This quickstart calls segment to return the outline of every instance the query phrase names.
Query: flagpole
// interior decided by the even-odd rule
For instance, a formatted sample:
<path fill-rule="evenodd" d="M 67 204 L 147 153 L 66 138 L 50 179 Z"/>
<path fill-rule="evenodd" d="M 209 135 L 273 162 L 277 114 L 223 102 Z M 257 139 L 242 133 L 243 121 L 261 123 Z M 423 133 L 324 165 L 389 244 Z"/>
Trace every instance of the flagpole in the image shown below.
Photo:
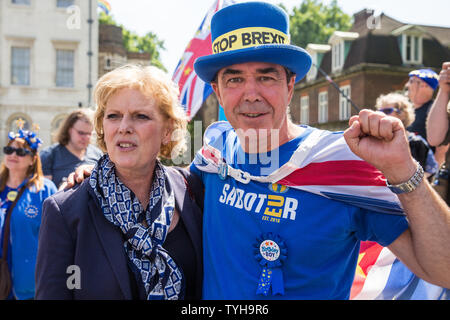
<path fill-rule="evenodd" d="M 351 104 L 358 114 L 360 110 L 360 108 L 342 91 L 339 87 L 331 78 L 328 74 L 323 71 L 320 67 L 313 63 L 312 65 L 317 68 L 317 69 L 325 78 L 330 84 L 332 84 L 335 89 Z"/>

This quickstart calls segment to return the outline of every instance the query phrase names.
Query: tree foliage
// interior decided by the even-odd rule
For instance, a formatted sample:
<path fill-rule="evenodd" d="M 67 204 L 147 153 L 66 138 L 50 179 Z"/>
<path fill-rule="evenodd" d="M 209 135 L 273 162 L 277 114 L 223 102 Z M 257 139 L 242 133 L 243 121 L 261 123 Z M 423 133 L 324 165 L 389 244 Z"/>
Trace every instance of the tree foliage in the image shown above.
<path fill-rule="evenodd" d="M 303 0 L 298 7 L 294 7 L 290 15 L 290 25 L 291 43 L 299 46 L 305 48 L 308 43 L 316 43 L 323 44 L 327 43 L 333 32 L 337 30 L 342 31 L 346 31 L 350 29 L 352 24 L 352 18 L 348 14 L 344 13 L 337 3 L 337 0 L 332 0 L 329 5 L 327 5 L 317 0 Z M 287 11 L 285 7 L 281 4 L 279 5 Z"/>
<path fill-rule="evenodd" d="M 130 52 L 145 52 L 150 53 L 151 59 L 151 64 L 166 71 L 167 71 L 160 60 L 160 50 L 165 50 L 164 41 L 159 39 L 157 35 L 153 32 L 149 32 L 143 36 L 139 36 L 139 35 L 127 29 L 122 25 L 118 24 L 111 15 L 106 15 L 102 10 L 99 14 L 99 24 L 108 24 L 118 26 L 122 28 L 122 32 L 123 42 L 125 49 Z"/>

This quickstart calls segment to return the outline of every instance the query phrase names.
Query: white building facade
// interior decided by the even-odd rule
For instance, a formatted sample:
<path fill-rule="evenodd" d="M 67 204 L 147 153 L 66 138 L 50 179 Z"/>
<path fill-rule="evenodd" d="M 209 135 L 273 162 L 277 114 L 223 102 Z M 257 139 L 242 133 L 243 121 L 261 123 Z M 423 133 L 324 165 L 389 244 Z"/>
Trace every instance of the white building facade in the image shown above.
<path fill-rule="evenodd" d="M 7 142 L 7 133 L 12 130 L 16 131 L 15 120 L 21 118 L 26 121 L 25 128 L 31 128 L 32 124 L 38 124 L 40 128 L 38 135 L 44 142 L 43 147 L 52 144 L 52 136 L 63 118 L 72 111 L 80 107 L 93 107 L 92 91 L 98 76 L 98 34 L 97 1 L 93 0 L 0 0 L 0 143 L 3 147 Z"/>

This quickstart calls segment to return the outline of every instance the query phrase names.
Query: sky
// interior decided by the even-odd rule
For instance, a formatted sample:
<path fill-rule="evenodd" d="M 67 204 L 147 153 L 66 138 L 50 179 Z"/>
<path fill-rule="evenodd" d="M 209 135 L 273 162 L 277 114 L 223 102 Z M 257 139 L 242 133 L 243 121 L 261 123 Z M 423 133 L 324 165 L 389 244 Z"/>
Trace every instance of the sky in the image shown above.
<path fill-rule="evenodd" d="M 164 41 L 165 49 L 160 52 L 162 62 L 168 72 L 172 74 L 187 45 L 195 33 L 209 8 L 214 4 L 216 0 L 108 0 L 112 8 L 110 13 L 116 21 L 137 34 L 143 35 L 150 31 L 156 34 L 160 40 Z M 337 0 L 339 7 L 346 13 L 351 15 L 365 8 L 374 9 L 376 16 L 383 12 L 385 14 L 404 23 L 450 27 L 450 0 L 445 0 Z M 264 0 L 275 4 L 282 3 L 289 10 L 300 4 L 302 0 Z M 332 0 L 323 0 L 324 3 L 328 3 Z"/>

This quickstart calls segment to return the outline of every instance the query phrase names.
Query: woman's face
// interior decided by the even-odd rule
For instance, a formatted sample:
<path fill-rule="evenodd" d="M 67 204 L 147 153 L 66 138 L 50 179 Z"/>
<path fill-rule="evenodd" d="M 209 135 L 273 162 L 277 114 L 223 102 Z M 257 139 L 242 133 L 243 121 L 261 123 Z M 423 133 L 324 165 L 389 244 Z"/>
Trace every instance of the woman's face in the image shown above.
<path fill-rule="evenodd" d="M 161 114 L 154 100 L 146 97 L 137 89 L 124 88 L 115 93 L 107 102 L 104 115 L 103 122 L 104 139 L 109 157 L 114 164 L 119 173 L 125 174 L 129 173 L 134 174 L 150 174 L 153 169 L 156 158 L 160 150 L 161 144 L 169 142 L 169 132 L 167 122 Z"/>
<path fill-rule="evenodd" d="M 29 151 L 28 155 L 23 156 L 19 156 L 18 157 L 17 152 L 13 152 L 10 154 L 5 154 L 4 161 L 5 165 L 9 170 L 11 172 L 21 172 L 26 173 L 29 167 L 33 164 L 33 160 L 34 158 L 30 150 L 26 148 L 23 149 L 25 149 Z M 13 141 L 9 146 L 13 148 L 22 148 L 24 147 L 17 141 Z"/>

